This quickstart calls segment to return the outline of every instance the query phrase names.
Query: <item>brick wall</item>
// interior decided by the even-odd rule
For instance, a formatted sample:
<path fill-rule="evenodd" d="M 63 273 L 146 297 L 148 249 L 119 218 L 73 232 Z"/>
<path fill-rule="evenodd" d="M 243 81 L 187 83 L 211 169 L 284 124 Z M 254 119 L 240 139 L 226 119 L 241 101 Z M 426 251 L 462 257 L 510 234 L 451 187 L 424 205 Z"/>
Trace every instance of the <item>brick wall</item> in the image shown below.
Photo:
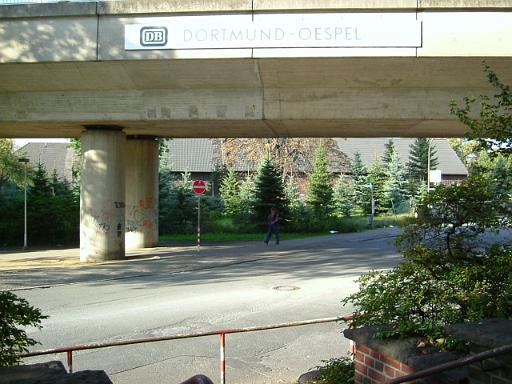
<path fill-rule="evenodd" d="M 415 371 L 413 368 L 395 359 L 385 355 L 375 350 L 370 348 L 366 345 L 361 343 L 356 343 L 355 363 L 355 384 L 375 384 L 386 383 L 389 379 L 402 376 Z"/>
<path fill-rule="evenodd" d="M 500 319 L 486 319 L 476 322 L 469 322 L 461 324 L 457 324 L 450 327 L 450 332 L 460 339 L 469 342 L 469 347 L 471 354 L 477 354 L 495 348 L 512 345 L 512 320 Z M 469 365 L 469 382 L 472 384 L 512 384 L 512 353 L 509 353 Z"/>
<path fill-rule="evenodd" d="M 512 354 L 509 354 L 485 360 L 484 361 L 475 363 L 469 366 L 469 378 L 471 384 L 512 384 Z M 472 352 L 477 353 L 482 352 L 487 349 L 475 346 L 471 347 Z"/>

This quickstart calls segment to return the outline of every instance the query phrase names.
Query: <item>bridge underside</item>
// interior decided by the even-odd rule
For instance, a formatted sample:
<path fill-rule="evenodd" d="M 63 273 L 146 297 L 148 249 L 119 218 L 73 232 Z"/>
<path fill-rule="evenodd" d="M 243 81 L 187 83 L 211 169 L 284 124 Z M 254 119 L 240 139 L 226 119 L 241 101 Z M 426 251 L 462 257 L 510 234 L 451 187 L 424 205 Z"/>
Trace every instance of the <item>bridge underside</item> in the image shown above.
<path fill-rule="evenodd" d="M 14 64 L 2 64 L 0 74 L 0 137 L 79 137 L 88 125 L 111 125 L 123 127 L 126 134 L 177 137 L 345 137 L 403 136 L 454 137 L 463 135 L 464 129 L 448 111 L 451 100 L 461 101 L 464 96 L 492 93 L 483 73 L 482 58 L 435 58 L 368 57 L 362 58 L 227 59 L 159 60 Z M 485 60 L 505 82 L 512 82 L 512 57 L 492 57 Z"/>

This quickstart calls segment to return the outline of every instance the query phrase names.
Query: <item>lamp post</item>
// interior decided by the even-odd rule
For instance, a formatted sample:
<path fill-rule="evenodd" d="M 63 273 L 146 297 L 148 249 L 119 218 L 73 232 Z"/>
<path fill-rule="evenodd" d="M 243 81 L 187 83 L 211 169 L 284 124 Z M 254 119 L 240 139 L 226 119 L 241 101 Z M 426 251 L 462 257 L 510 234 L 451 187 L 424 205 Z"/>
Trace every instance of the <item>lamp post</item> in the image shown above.
<path fill-rule="evenodd" d="M 18 160 L 19 162 L 24 164 L 24 242 L 23 249 L 27 249 L 27 165 L 30 159 L 26 158 L 19 158 Z"/>
<path fill-rule="evenodd" d="M 371 214 L 369 220 L 369 224 L 373 227 L 374 218 L 375 210 L 374 190 L 372 183 L 369 183 L 368 186 L 370 188 L 371 196 Z"/>
<path fill-rule="evenodd" d="M 428 145 L 427 164 L 427 192 L 431 191 L 430 190 L 430 171 L 431 153 L 431 149 L 432 139 L 428 139 Z"/>

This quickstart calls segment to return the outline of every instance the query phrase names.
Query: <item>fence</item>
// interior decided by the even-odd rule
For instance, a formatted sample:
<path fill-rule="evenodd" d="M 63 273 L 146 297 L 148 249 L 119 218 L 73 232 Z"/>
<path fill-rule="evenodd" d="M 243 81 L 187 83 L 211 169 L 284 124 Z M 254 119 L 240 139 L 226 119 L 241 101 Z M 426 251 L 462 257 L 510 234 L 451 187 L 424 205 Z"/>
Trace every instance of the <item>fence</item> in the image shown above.
<path fill-rule="evenodd" d="M 116 341 L 104 343 L 97 343 L 71 346 L 59 348 L 30 352 L 21 356 L 24 357 L 29 357 L 61 353 L 66 353 L 69 372 L 73 372 L 73 352 L 76 351 L 96 349 L 119 346 L 158 342 L 174 340 L 196 338 L 220 335 L 220 383 L 225 384 L 225 374 L 226 366 L 225 361 L 226 357 L 225 350 L 227 334 L 244 333 L 294 327 L 309 325 L 352 320 L 352 315 L 348 316 L 324 318 L 300 321 L 275 324 L 271 325 L 250 327 L 226 329 L 203 332 L 183 334 L 179 334 L 171 336 L 155 337 Z"/>
<path fill-rule="evenodd" d="M 352 315 L 347 316 L 324 318 L 300 321 L 275 324 L 271 325 L 217 330 L 205 332 L 183 334 L 179 334 L 171 336 L 144 338 L 109 342 L 110 343 L 100 343 L 79 345 L 31 352 L 22 355 L 22 357 L 31 357 L 51 354 L 66 353 L 69 372 L 73 372 L 73 352 L 75 351 L 96 349 L 119 346 L 175 340 L 195 338 L 220 335 L 220 383 L 225 384 L 226 354 L 225 355 L 226 338 L 226 334 L 244 333 L 309 325 L 343 321 L 349 322 L 352 321 Z M 512 345 L 504 346 L 440 365 L 390 380 L 388 384 L 397 384 L 409 382 L 416 379 L 428 377 L 437 373 L 464 366 L 469 364 L 512 352 Z M 198 375 L 181 384 L 190 384 L 207 383 L 209 379 L 201 375 Z"/>

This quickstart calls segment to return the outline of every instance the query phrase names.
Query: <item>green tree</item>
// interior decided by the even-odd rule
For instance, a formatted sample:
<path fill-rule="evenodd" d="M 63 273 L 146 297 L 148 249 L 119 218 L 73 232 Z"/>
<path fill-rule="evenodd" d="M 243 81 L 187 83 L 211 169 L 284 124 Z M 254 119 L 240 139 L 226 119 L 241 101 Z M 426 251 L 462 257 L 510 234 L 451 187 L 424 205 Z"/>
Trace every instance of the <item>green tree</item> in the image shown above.
<path fill-rule="evenodd" d="M 478 263 L 482 256 L 482 249 L 486 243 L 481 241 L 481 235 L 491 230 L 509 226 L 512 215 L 512 208 L 509 203 L 509 197 L 503 194 L 496 194 L 492 180 L 480 176 L 472 175 L 459 185 L 446 186 L 442 185 L 431 191 L 422 202 L 422 209 L 416 223 L 407 227 L 399 241 L 399 247 L 406 258 L 427 265 L 436 270 L 450 264 L 471 262 Z"/>
<path fill-rule="evenodd" d="M 316 150 L 316 154 L 313 171 L 309 177 L 309 193 L 306 201 L 308 205 L 316 215 L 329 215 L 332 209 L 332 198 L 333 192 L 330 179 L 330 174 L 328 171 L 328 163 L 325 150 L 322 146 Z"/>
<path fill-rule="evenodd" d="M 307 222 L 310 218 L 310 213 L 305 204 L 304 198 L 301 196 L 298 184 L 296 180 L 293 176 L 289 176 L 286 182 L 285 192 L 287 200 L 289 204 L 289 212 L 288 229 L 295 231 L 303 231 L 309 226 Z"/>
<path fill-rule="evenodd" d="M 386 169 L 378 159 L 375 159 L 368 171 L 367 183 L 372 185 L 375 204 L 375 213 L 381 213 L 389 211 L 390 207 L 390 202 L 388 194 L 386 193 L 385 186 L 387 177 L 386 173 Z M 366 195 L 364 207 L 365 213 L 371 213 L 371 191 L 369 187 L 365 195 Z M 395 152 L 392 152 L 391 157 Z"/>
<path fill-rule="evenodd" d="M 494 88 L 495 94 L 491 97 L 484 95 L 480 95 L 479 100 L 480 109 L 478 118 L 473 117 L 472 110 L 477 100 L 475 97 L 464 97 L 462 106 L 457 105 L 454 100 L 451 104 L 451 113 L 458 117 L 461 122 L 469 128 L 465 138 L 477 141 L 478 146 L 477 150 L 485 150 L 492 154 L 502 153 L 503 154 L 512 154 L 512 92 L 510 86 L 501 82 L 495 72 L 491 70 L 489 66 L 484 63 L 484 71 L 490 85 Z"/>
<path fill-rule="evenodd" d="M 240 199 L 239 182 L 236 173 L 232 168 L 228 173 L 223 179 L 221 183 L 220 191 L 224 204 L 224 210 L 227 215 L 232 216 L 236 215 L 239 211 L 240 207 Z"/>
<path fill-rule="evenodd" d="M 24 166 L 18 161 L 19 157 L 14 154 L 14 148 L 13 143 L 11 139 L 0 139 L 0 194 L 8 182 L 12 182 L 20 186 L 23 185 L 24 179 Z"/>
<path fill-rule="evenodd" d="M 427 174 L 429 151 L 429 145 L 430 147 L 430 169 L 436 169 L 439 163 L 436 155 L 437 151 L 432 139 L 426 138 L 416 138 L 414 142 L 410 147 L 409 160 L 407 164 L 407 171 L 410 178 L 416 181 L 423 181 L 427 180 Z"/>
<path fill-rule="evenodd" d="M 159 210 L 159 224 L 160 232 L 164 234 L 175 233 L 194 233 L 197 214 L 196 210 L 197 204 L 197 200 L 192 190 L 192 182 L 190 178 L 190 173 L 186 172 L 182 174 L 180 178 L 175 177 L 169 170 L 160 172 Z"/>
<path fill-rule="evenodd" d="M 289 210 L 293 210 L 300 207 L 304 205 L 304 202 L 301 196 L 299 188 L 297 181 L 293 175 L 288 177 L 286 181 L 285 192 L 286 198 L 289 204 Z"/>
<path fill-rule="evenodd" d="M 356 152 L 353 159 L 351 163 L 350 172 L 352 176 L 354 183 L 355 199 L 354 203 L 356 208 L 357 208 L 364 212 L 365 197 L 367 196 L 368 185 L 367 180 L 367 176 L 368 172 L 366 167 L 362 161 L 360 152 Z"/>
<path fill-rule="evenodd" d="M 512 156 L 500 153 L 492 156 L 486 151 L 481 151 L 481 152 L 472 164 L 471 174 L 480 176 L 492 182 L 495 193 L 499 195 L 504 194 L 511 196 L 512 192 Z"/>
<path fill-rule="evenodd" d="M 72 192 L 66 183 L 58 179 L 55 171 L 50 179 L 45 169 L 41 163 L 39 163 L 33 174 L 31 187 L 28 194 L 27 204 L 30 208 L 28 211 L 27 220 L 29 240 L 30 244 L 62 244 L 77 243 L 79 235 L 79 203 L 74 197 Z"/>
<path fill-rule="evenodd" d="M 391 160 L 387 167 L 386 174 L 387 178 L 384 187 L 385 193 L 391 204 L 392 210 L 394 214 L 404 211 L 408 194 L 405 167 L 401 161 L 399 156 L 396 152 L 392 154 Z"/>
<path fill-rule="evenodd" d="M 478 159 L 479 151 L 477 148 L 479 144 L 474 140 L 470 140 L 463 138 L 450 138 L 449 142 L 451 146 L 455 151 L 459 158 L 468 169 L 469 170 L 472 166 L 473 162 Z"/>
<path fill-rule="evenodd" d="M 288 219 L 288 204 L 286 198 L 281 174 L 270 158 L 266 158 L 262 162 L 258 170 L 255 181 L 254 208 L 255 219 L 262 228 L 266 226 L 266 221 L 272 207 L 276 207 L 282 220 Z"/>
<path fill-rule="evenodd" d="M 480 118 L 471 117 L 475 98 L 465 98 L 463 107 L 459 107 L 453 102 L 451 106 L 453 112 L 469 129 L 467 138 L 476 140 L 482 152 L 472 174 L 460 185 L 440 186 L 428 194 L 421 203 L 421 211 L 417 222 L 408 226 L 398 240 L 398 245 L 407 260 L 388 273 L 373 272 L 360 278 L 360 291 L 343 301 L 353 303 L 357 309 L 357 320 L 360 325 L 393 324 L 381 329 L 383 337 L 397 334 L 401 336 L 416 335 L 428 336 L 431 340 L 445 335 L 445 324 L 494 317 L 512 318 L 512 246 L 501 242 L 483 241 L 489 231 L 510 227 L 512 220 L 512 210 L 509 193 L 502 193 L 508 186 L 500 184 L 501 179 L 509 177 L 508 165 L 509 155 L 512 151 L 512 119 L 511 110 L 512 96 L 509 87 L 501 83 L 492 71 L 486 66 L 485 71 L 489 81 L 498 92 L 492 100 L 485 96 L 480 96 Z M 493 163 L 488 156 L 496 157 L 497 163 Z"/>
<path fill-rule="evenodd" d="M 482 242 L 484 232 L 510 225 L 511 211 L 507 197 L 494 195 L 492 183 L 488 179 L 471 176 L 460 185 L 440 186 L 429 193 L 421 205 L 422 210 L 417 221 L 406 228 L 397 243 L 406 261 L 387 273 L 372 272 L 359 278 L 359 291 L 342 302 L 355 304 L 358 325 L 378 326 L 380 336 L 423 336 L 438 348 L 446 348 L 446 343 L 442 345 L 436 339 L 448 340 L 445 325 L 490 317 L 512 317 L 512 308 L 510 304 L 512 297 L 512 248 L 508 244 Z"/>
<path fill-rule="evenodd" d="M 38 343 L 28 336 L 24 328 L 31 327 L 41 328 L 41 321 L 48 317 L 43 315 L 39 309 L 33 307 L 25 300 L 8 291 L 0 291 L 0 366 L 10 366 L 19 364 L 21 360 L 20 354 L 28 352 L 28 348 Z"/>
<path fill-rule="evenodd" d="M 383 164 L 387 164 L 391 161 L 391 157 L 392 153 L 396 152 L 396 148 L 393 139 L 389 139 L 385 146 L 384 154 L 382 156 L 382 162 Z"/>
<path fill-rule="evenodd" d="M 349 217 L 353 214 L 354 206 L 355 193 L 352 181 L 346 177 L 342 174 L 340 174 L 337 180 L 334 188 L 333 197 L 333 202 L 334 210 L 335 214 L 339 217 Z"/>
<path fill-rule="evenodd" d="M 71 148 L 74 152 L 75 156 L 78 161 L 74 162 L 71 167 L 72 178 L 71 185 L 71 189 L 75 202 L 80 202 L 80 198 L 81 170 L 81 158 L 82 154 L 81 143 L 81 138 L 71 138 L 67 148 Z"/>
<path fill-rule="evenodd" d="M 239 195 L 240 199 L 240 206 L 239 211 L 237 217 L 237 221 L 242 224 L 246 227 L 250 229 L 254 228 L 254 219 L 255 213 L 254 209 L 256 202 L 256 187 L 254 177 L 248 176 L 241 182 L 240 187 Z"/>

